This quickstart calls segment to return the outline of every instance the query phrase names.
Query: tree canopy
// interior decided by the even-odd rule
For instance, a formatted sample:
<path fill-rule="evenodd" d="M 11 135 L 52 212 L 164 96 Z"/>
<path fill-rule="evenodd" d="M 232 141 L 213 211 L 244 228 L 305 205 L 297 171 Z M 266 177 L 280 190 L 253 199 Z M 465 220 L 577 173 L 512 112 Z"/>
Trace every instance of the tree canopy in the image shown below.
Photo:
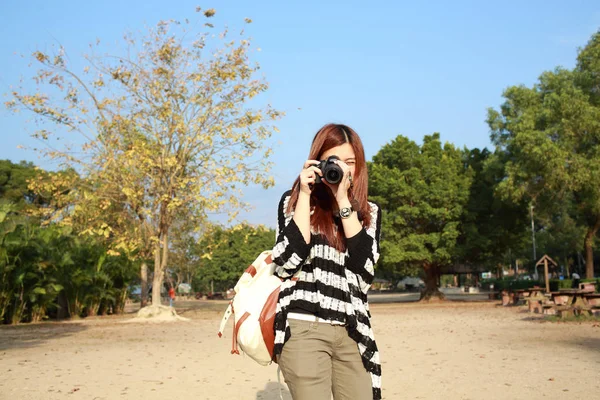
<path fill-rule="evenodd" d="M 36 51 L 32 56 L 40 68 L 34 79 L 38 85 L 38 91 L 31 93 L 21 87 L 14 91 L 9 108 L 31 112 L 43 122 L 33 136 L 44 141 L 67 135 L 79 134 L 76 148 L 48 148 L 43 150 L 45 155 L 77 170 L 81 178 L 70 176 L 67 181 L 40 181 L 32 185 L 33 189 L 51 191 L 53 201 L 71 204 L 53 217 L 56 222 L 70 223 L 75 219 L 83 220 L 89 226 L 86 232 L 111 238 L 113 253 L 129 253 L 150 248 L 154 259 L 154 281 L 153 304 L 160 304 L 160 287 L 168 262 L 170 229 L 177 217 L 183 214 L 194 220 L 200 230 L 211 212 L 229 212 L 232 217 L 245 206 L 240 200 L 240 188 L 249 184 L 261 185 L 266 188 L 273 184 L 268 159 L 271 153 L 267 141 L 276 129 L 272 123 L 282 115 L 269 105 L 261 105 L 259 95 L 268 89 L 267 82 L 255 76 L 259 67 L 250 61 L 251 49 L 250 40 L 244 35 L 231 37 L 227 30 L 216 36 L 212 34 L 212 25 L 207 23 L 203 33 L 188 31 L 189 22 L 163 21 L 140 38 L 125 34 L 126 54 L 85 55 L 87 65 L 81 74 L 70 67 L 65 49 L 60 48 L 53 54 Z M 214 16 L 214 10 L 206 10 L 203 18 Z M 56 190 L 62 186 L 71 187 L 68 191 Z"/>
<path fill-rule="evenodd" d="M 370 163 L 370 195 L 382 207 L 382 258 L 380 262 L 383 268 L 402 274 L 410 274 L 422 267 L 425 273 L 427 287 L 423 296 L 429 299 L 432 295 L 443 297 L 438 290 L 438 283 L 441 267 L 452 263 L 455 258 L 455 250 L 460 232 L 459 224 L 467 203 L 472 176 L 471 170 L 464 165 L 461 152 L 449 143 L 442 144 L 439 134 L 425 136 L 421 146 L 403 136 L 399 136 L 390 143 L 383 146 Z"/>
<path fill-rule="evenodd" d="M 542 215 L 551 214 L 558 205 L 572 200 L 576 208 L 576 219 L 588 229 L 583 242 L 586 252 L 586 274 L 588 278 L 593 278 L 593 246 L 600 224 L 600 110 L 597 90 L 600 80 L 600 34 L 596 33 L 579 54 L 577 66 L 574 70 L 559 68 L 543 73 L 534 87 L 512 86 L 504 92 L 505 101 L 499 111 L 490 109 L 488 113 L 488 122 L 492 131 L 492 141 L 506 158 L 506 179 L 499 183 L 498 189 L 501 194 L 516 201 L 528 199 Z"/>

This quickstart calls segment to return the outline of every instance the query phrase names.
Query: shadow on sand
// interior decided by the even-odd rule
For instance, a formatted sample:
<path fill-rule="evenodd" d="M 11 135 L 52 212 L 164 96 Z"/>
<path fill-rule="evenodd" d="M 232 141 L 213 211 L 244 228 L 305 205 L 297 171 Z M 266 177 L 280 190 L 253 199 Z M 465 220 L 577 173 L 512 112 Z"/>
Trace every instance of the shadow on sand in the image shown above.
<path fill-rule="evenodd" d="M 83 322 L 43 322 L 45 323 L 28 324 L 9 326 L 0 326 L 0 350 L 5 350 L 35 347 L 42 344 L 51 339 L 55 339 L 64 336 L 70 336 L 89 328 Z"/>
<path fill-rule="evenodd" d="M 256 396 L 256 400 L 278 400 L 280 399 L 279 395 L 279 391 L 280 385 L 276 382 L 268 382 L 264 389 L 257 392 Z M 292 400 L 291 393 L 287 390 L 287 386 L 285 384 L 281 384 L 282 394 L 284 400 Z"/>

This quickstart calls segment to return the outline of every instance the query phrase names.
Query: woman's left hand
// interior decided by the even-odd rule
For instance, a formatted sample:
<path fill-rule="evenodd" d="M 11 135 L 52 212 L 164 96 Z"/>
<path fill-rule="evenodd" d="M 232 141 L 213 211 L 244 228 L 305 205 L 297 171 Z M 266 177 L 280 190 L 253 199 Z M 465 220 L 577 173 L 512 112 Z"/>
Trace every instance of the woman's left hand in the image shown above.
<path fill-rule="evenodd" d="M 335 197 L 338 204 L 348 203 L 348 192 L 352 185 L 352 180 L 350 168 L 346 163 L 340 160 L 335 160 L 336 164 L 342 169 L 343 173 L 343 177 L 341 181 L 337 185 L 333 185 L 324 180 L 323 181 L 332 191 Z"/>

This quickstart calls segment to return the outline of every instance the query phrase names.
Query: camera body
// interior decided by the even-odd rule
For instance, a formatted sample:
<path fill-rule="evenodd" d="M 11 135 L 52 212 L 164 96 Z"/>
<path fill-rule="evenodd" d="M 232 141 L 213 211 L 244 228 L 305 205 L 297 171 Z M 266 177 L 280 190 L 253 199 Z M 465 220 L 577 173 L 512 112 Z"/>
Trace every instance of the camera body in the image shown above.
<path fill-rule="evenodd" d="M 322 171 L 323 175 L 322 177 L 317 174 L 316 175 L 315 183 L 322 183 L 322 180 L 324 180 L 330 184 L 334 185 L 339 183 L 342 179 L 344 174 L 342 168 L 335 163 L 335 160 L 339 160 L 339 157 L 335 156 L 329 156 L 326 160 L 322 160 L 314 166 L 318 167 Z"/>

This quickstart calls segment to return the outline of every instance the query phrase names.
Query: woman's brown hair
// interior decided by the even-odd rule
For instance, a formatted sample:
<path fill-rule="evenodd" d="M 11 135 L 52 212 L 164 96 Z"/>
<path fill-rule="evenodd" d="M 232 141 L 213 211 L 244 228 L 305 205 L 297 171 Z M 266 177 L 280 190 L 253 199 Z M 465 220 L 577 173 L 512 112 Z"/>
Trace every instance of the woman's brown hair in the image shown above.
<path fill-rule="evenodd" d="M 355 154 L 355 171 L 353 177 L 353 186 L 349 191 L 349 198 L 355 211 L 357 211 L 363 227 L 368 227 L 371 219 L 370 210 L 367 199 L 368 193 L 368 174 L 363 145 L 357 133 L 348 126 L 340 124 L 327 124 L 316 133 L 312 143 L 308 159 L 313 160 L 321 160 L 322 155 L 327 151 L 335 147 L 348 143 L 352 146 Z M 346 251 L 346 241 L 341 222 L 337 218 L 337 205 L 329 189 L 323 184 L 315 184 L 311 194 L 311 210 L 315 210 L 311 217 L 311 227 L 325 237 L 330 245 L 341 251 Z M 299 196 L 300 182 L 298 177 L 294 183 L 287 211 L 289 214 L 295 207 Z"/>

